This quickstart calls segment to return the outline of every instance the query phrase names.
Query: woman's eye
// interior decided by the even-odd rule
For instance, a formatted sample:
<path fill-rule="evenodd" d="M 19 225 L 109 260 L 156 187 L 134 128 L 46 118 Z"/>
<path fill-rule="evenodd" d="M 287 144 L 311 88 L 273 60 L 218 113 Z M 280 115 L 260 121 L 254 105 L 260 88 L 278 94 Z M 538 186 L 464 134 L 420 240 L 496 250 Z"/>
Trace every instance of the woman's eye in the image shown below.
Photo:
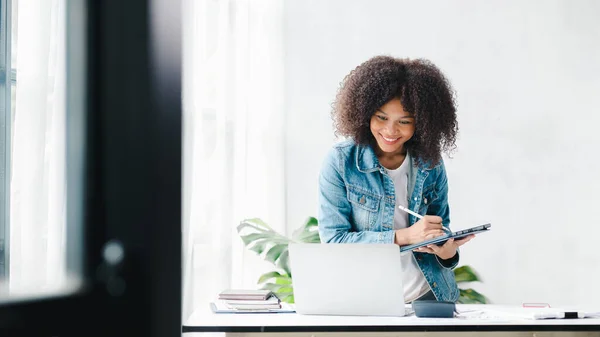
<path fill-rule="evenodd" d="M 377 115 L 377 118 L 383 121 L 386 121 L 387 119 L 387 118 L 383 116 Z"/>
<path fill-rule="evenodd" d="M 411 121 L 400 121 L 400 124 L 406 125 L 411 124 Z"/>

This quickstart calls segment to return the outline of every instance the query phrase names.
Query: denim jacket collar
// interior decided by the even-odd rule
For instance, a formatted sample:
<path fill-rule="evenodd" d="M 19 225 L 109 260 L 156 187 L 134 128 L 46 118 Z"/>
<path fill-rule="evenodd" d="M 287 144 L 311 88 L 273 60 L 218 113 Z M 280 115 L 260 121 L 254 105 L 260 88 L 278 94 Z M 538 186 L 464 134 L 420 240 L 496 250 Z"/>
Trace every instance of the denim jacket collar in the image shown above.
<path fill-rule="evenodd" d="M 386 174 L 384 169 L 381 165 L 372 147 L 368 145 L 359 145 L 359 149 L 356 153 L 356 165 L 358 170 L 365 173 L 374 172 L 378 170 L 383 174 Z M 408 184 L 408 195 L 412 196 L 419 173 L 421 174 L 420 181 L 424 181 L 429 174 L 430 167 L 419 164 L 415 168 L 413 156 L 407 156 L 409 161 Z"/>
<path fill-rule="evenodd" d="M 356 154 L 356 165 L 358 170 L 362 172 L 368 173 L 383 169 L 372 147 L 368 145 L 359 145 Z"/>
<path fill-rule="evenodd" d="M 358 170 L 362 172 L 367 173 L 373 172 L 378 170 L 383 171 L 383 168 L 380 163 L 372 147 L 368 145 L 358 145 L 359 149 L 356 153 L 356 165 Z M 408 156 L 409 159 L 410 169 L 414 173 L 415 170 L 425 171 L 429 171 L 431 168 L 425 165 L 420 164 L 415 169 L 413 158 L 412 156 Z"/>

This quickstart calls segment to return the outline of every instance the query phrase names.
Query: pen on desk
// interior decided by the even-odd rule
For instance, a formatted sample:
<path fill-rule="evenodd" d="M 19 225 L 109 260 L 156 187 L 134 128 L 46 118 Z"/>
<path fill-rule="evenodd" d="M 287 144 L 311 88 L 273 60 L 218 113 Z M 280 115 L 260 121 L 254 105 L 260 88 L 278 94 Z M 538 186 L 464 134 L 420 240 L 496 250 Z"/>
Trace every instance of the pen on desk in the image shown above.
<path fill-rule="evenodd" d="M 414 216 L 419 219 L 422 219 L 423 217 L 423 216 L 407 208 L 402 206 L 403 205 L 398 205 L 398 208 Z M 453 233 L 448 229 L 442 225 L 442 230 L 450 235 Z"/>

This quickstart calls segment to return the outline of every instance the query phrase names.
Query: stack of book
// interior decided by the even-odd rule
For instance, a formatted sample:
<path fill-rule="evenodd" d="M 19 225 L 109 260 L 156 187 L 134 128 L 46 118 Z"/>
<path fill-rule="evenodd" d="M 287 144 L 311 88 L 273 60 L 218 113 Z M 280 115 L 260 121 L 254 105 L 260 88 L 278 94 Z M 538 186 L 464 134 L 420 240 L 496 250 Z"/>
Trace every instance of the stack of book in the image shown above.
<path fill-rule="evenodd" d="M 243 310 L 254 310 L 277 309 L 281 309 L 281 304 L 279 298 L 269 290 L 234 289 L 229 289 L 221 292 L 218 298 L 220 302 L 230 309 Z"/>

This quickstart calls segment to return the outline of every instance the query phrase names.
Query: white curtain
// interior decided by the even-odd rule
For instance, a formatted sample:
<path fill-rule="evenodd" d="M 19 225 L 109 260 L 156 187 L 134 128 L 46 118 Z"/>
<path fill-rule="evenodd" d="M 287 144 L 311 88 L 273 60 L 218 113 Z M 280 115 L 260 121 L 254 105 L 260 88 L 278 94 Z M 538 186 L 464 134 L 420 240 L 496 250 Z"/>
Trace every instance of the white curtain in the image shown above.
<path fill-rule="evenodd" d="M 65 239 L 65 51 L 65 15 L 64 0 L 13 0 L 13 6 L 18 6 L 18 16 L 12 20 L 17 20 L 16 63 L 15 67 L 17 72 L 15 114 L 12 127 L 13 134 L 10 191 L 10 252 L 9 287 L 11 295 L 50 292 L 63 284 L 66 272 Z"/>
<path fill-rule="evenodd" d="M 184 188 L 183 233 L 184 275 L 183 322 L 196 308 L 208 309 L 208 302 L 216 297 L 218 292 L 229 287 L 255 287 L 258 276 L 269 269 L 269 265 L 244 247 L 235 228 L 243 218 L 260 217 L 285 235 L 284 184 L 284 146 L 282 4 L 280 0 L 184 0 L 183 80 L 184 114 Z"/>

